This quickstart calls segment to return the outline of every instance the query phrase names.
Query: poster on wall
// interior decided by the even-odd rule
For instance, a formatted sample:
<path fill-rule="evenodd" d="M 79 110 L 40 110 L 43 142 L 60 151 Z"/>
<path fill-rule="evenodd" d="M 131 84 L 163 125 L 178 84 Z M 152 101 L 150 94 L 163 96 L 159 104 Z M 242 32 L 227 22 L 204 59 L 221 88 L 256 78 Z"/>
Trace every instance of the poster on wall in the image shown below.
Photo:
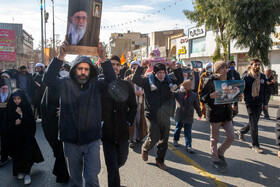
<path fill-rule="evenodd" d="M 97 49 L 99 41 L 100 28 L 102 11 L 102 0 L 69 0 L 68 11 L 68 17 L 67 30 L 66 39 L 70 45 L 67 53 L 72 54 L 88 55 L 95 56 L 97 55 Z"/>
<path fill-rule="evenodd" d="M 215 98 L 214 104 L 216 105 L 220 104 L 224 104 L 238 102 L 238 96 L 243 93 L 243 92 L 245 88 L 245 84 L 244 80 L 229 80 L 227 81 L 214 81 L 215 89 L 218 93 L 219 91 L 220 97 L 216 99 Z"/>
<path fill-rule="evenodd" d="M 10 30 L 0 29 L 0 61 L 13 62 L 17 61 L 16 60 L 15 40 L 15 32 L 14 30 Z M 7 67 L 3 67 L 4 70 Z"/>

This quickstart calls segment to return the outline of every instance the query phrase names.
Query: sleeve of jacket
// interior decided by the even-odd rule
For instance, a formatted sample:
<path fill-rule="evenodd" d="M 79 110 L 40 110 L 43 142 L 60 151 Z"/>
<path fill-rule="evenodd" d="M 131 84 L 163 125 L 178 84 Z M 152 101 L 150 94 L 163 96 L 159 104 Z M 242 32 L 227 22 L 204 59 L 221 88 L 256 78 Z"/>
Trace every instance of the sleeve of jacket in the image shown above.
<path fill-rule="evenodd" d="M 144 81 L 145 83 L 145 78 L 142 77 L 143 68 L 139 66 L 138 66 L 132 78 L 132 82 L 139 86 L 140 87 L 144 88 L 144 83 L 145 85 Z"/>
<path fill-rule="evenodd" d="M 101 68 L 102 66 L 104 76 L 100 76 L 98 79 L 98 85 L 101 93 L 106 93 L 107 91 L 108 85 L 115 80 L 116 80 L 116 76 L 114 70 L 110 61 L 109 60 L 105 61 L 107 62 L 101 63 Z"/>
<path fill-rule="evenodd" d="M 133 124 L 136 114 L 137 110 L 137 106 L 136 99 L 133 87 L 131 85 L 128 81 L 127 84 L 128 88 L 129 86 L 129 96 L 127 104 L 129 109 L 128 112 L 127 121 L 131 124 Z"/>
<path fill-rule="evenodd" d="M 204 103 L 209 103 L 211 100 L 210 95 L 213 91 L 211 88 L 211 83 L 212 82 L 208 81 L 207 82 L 203 88 L 201 92 L 200 101 Z"/>
<path fill-rule="evenodd" d="M 280 106 L 277 111 L 277 118 L 276 116 L 277 119 L 275 131 L 276 133 L 276 143 L 279 147 L 279 151 L 280 149 Z"/>
<path fill-rule="evenodd" d="M 58 58 L 54 58 L 46 70 L 43 76 L 43 81 L 47 86 L 52 87 L 59 87 L 61 81 L 62 80 L 58 78 L 59 72 L 63 64 L 63 61 L 59 60 Z"/>
<path fill-rule="evenodd" d="M 177 79 L 172 79 L 172 83 L 175 84 L 180 85 L 184 80 L 184 78 L 183 73 L 181 68 L 178 68 L 174 70 L 174 74 L 176 78 Z"/>
<path fill-rule="evenodd" d="M 263 102 L 264 106 L 267 106 L 268 104 L 267 94 L 268 95 L 267 81 L 266 77 L 263 73 L 264 81 L 264 94 L 263 95 L 264 99 L 263 97 L 264 104 Z"/>
<path fill-rule="evenodd" d="M 199 117 L 202 117 L 202 114 L 200 106 L 199 99 L 198 95 L 196 93 L 194 103 L 194 107 Z"/>

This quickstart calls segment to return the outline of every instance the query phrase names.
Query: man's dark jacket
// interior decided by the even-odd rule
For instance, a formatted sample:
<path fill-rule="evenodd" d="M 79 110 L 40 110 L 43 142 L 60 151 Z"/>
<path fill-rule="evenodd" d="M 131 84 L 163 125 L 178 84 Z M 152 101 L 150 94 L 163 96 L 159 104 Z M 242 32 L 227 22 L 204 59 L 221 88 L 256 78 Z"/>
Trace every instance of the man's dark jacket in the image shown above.
<path fill-rule="evenodd" d="M 231 121 L 232 119 L 232 109 L 231 104 L 223 104 L 215 105 L 214 103 L 214 99 L 212 99 L 210 98 L 210 94 L 216 91 L 215 88 L 214 83 L 215 79 L 217 82 L 219 79 L 216 74 L 212 74 L 209 78 L 205 79 L 204 85 L 200 98 L 201 102 L 205 103 L 206 113 L 206 119 L 207 121 L 212 123 L 223 122 Z"/>
<path fill-rule="evenodd" d="M 269 103 L 268 102 L 266 98 L 267 90 L 266 77 L 265 75 L 261 73 L 260 82 L 260 90 L 259 95 L 260 96 L 253 98 L 252 93 L 252 86 L 255 79 L 250 76 L 247 74 L 244 75 L 242 79 L 245 81 L 244 98 L 246 105 L 260 105 L 264 104 L 265 106 Z"/>
<path fill-rule="evenodd" d="M 81 145 L 88 144 L 101 138 L 101 94 L 105 94 L 109 83 L 116 79 L 116 77 L 110 61 L 101 64 L 105 79 L 99 78 L 97 71 L 89 59 L 83 56 L 78 56 L 74 62 L 73 62 L 69 77 L 59 78 L 58 77 L 60 69 L 63 63 L 60 59 L 54 58 L 45 73 L 43 79 L 47 86 L 52 87 L 58 87 L 60 92 L 60 102 L 59 137 L 61 141 L 74 144 Z M 91 66 L 90 73 L 90 79 L 82 86 L 77 83 L 74 77 L 76 65 L 82 62 L 86 62 Z"/>
<path fill-rule="evenodd" d="M 227 80 L 240 80 L 240 76 L 238 72 L 235 70 L 228 70 L 227 75 Z"/>
<path fill-rule="evenodd" d="M 149 82 L 148 77 L 142 77 L 143 68 L 139 66 L 136 70 L 136 71 L 132 79 L 133 82 L 144 89 L 145 97 L 145 115 L 149 120 L 154 119 L 158 121 L 159 122 L 166 122 L 166 120 L 170 120 L 170 117 L 174 115 L 175 107 L 175 101 L 173 97 L 172 99 L 172 93 L 169 86 L 168 82 L 165 78 L 165 80 L 161 82 L 155 77 L 155 86 L 158 88 L 154 91 L 151 91 Z M 171 79 L 172 83 L 175 84 L 179 85 L 183 82 L 184 78 L 183 76 L 182 69 L 180 68 L 174 70 L 174 74 L 177 79 Z"/>
<path fill-rule="evenodd" d="M 133 87 L 131 85 L 128 81 L 118 79 L 114 81 L 109 85 L 108 92 L 103 96 L 102 94 L 102 118 L 104 122 L 102 128 L 102 141 L 105 142 L 115 143 L 121 140 L 129 140 L 129 124 L 133 124 L 137 109 L 137 105 Z"/>
<path fill-rule="evenodd" d="M 28 72 L 26 72 L 27 80 L 27 91 L 28 97 L 32 98 L 33 96 L 35 83 L 33 79 L 33 76 Z M 20 86 L 19 82 L 20 84 L 19 76 L 21 73 L 22 72 L 18 72 L 16 76 L 18 86 Z"/>

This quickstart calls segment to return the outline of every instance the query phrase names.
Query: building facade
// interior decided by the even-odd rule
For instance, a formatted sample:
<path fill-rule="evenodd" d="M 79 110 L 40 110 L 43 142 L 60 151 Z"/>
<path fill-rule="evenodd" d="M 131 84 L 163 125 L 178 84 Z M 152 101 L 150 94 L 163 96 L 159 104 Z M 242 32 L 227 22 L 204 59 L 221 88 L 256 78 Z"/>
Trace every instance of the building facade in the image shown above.
<path fill-rule="evenodd" d="M 203 26 L 201 27 L 196 27 L 188 29 L 188 35 L 176 39 L 176 58 L 179 59 L 186 65 L 191 63 L 191 61 L 201 61 L 205 64 L 210 63 L 208 62 L 213 62 L 211 58 L 215 52 L 216 46 L 216 40 L 215 42 L 216 34 L 212 30 L 208 30 Z M 276 72 L 280 72 L 280 26 L 276 26 L 276 33 L 270 35 L 273 41 L 273 45 L 270 50 L 269 57 L 270 63 L 269 68 L 276 71 Z M 231 41 L 230 46 L 231 59 L 235 60 L 237 67 L 237 71 L 242 75 L 243 73 L 248 67 L 250 63 L 246 55 L 250 49 L 242 49 L 235 46 L 235 41 Z M 280 81 L 278 76 L 278 82 Z"/>
<path fill-rule="evenodd" d="M 132 51 L 137 50 L 145 46 L 149 45 L 149 38 L 148 34 L 142 34 L 138 32 L 132 32 L 128 31 L 127 33 L 112 33 L 109 42 L 110 42 L 109 53 L 111 55 L 116 55 L 120 57 L 121 57 L 122 53 L 125 55 L 126 55 L 126 59 L 131 60 L 134 58 L 132 54 L 133 54 Z"/>
<path fill-rule="evenodd" d="M 10 30 L 14 30 L 15 32 L 16 55 L 16 62 L 2 62 L 5 63 L 5 68 L 8 69 L 17 68 L 23 65 L 28 66 L 29 66 L 29 62 L 33 61 L 33 42 L 34 40 L 32 36 L 24 30 L 23 29 L 23 25 L 21 24 L 1 23 L 0 24 L 0 29 Z M 2 68 L 2 67 L 0 68 L 1 70 Z"/>

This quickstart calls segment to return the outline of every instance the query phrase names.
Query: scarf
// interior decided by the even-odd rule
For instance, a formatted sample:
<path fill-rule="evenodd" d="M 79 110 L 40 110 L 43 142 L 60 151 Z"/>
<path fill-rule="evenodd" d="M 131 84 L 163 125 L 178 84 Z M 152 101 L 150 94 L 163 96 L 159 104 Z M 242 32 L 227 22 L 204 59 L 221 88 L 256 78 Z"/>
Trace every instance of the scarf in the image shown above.
<path fill-rule="evenodd" d="M 260 72 L 254 72 L 251 68 L 248 72 L 248 75 L 252 77 L 254 79 L 255 79 L 252 85 L 252 93 L 251 93 L 253 98 L 256 97 L 260 96 L 259 95 L 260 89 L 260 74 L 261 76 Z"/>

